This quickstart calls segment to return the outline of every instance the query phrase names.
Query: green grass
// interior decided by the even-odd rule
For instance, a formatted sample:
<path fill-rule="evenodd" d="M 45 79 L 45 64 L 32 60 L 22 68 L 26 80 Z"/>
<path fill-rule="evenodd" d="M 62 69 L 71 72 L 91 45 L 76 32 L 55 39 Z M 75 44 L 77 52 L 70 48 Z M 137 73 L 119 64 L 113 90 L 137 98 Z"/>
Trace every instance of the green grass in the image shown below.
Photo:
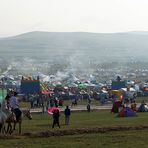
<path fill-rule="evenodd" d="M 0 147 L 5 148 L 27 148 L 31 147 L 40 148 L 46 147 L 59 148 L 96 148 L 133 148 L 137 148 L 141 147 L 143 148 L 147 148 L 148 143 L 147 138 L 148 140 L 148 129 L 144 129 L 138 130 L 134 130 L 118 131 L 108 131 L 104 133 L 90 134 L 78 134 L 66 136 L 54 136 L 45 138 L 41 137 L 36 137 L 15 136 L 16 131 L 15 130 L 14 135 L 6 138 L 0 139 Z M 60 118 L 61 130 L 57 127 L 54 129 L 51 128 L 52 124 L 52 116 L 46 113 L 45 114 L 39 113 L 33 113 L 33 119 L 31 120 L 24 118 L 22 125 L 22 133 L 35 133 L 49 131 L 53 132 L 58 130 L 62 131 L 63 130 L 67 130 L 79 128 L 88 128 L 99 127 L 106 128 L 104 127 L 126 126 L 130 126 L 130 127 L 143 125 L 147 126 L 148 120 L 148 113 L 138 113 L 136 117 L 121 118 L 117 118 L 115 114 L 112 114 L 108 111 L 94 111 L 89 113 L 87 112 L 75 112 L 71 114 L 70 123 L 69 127 L 64 125 L 64 116 L 62 112 Z"/>
<path fill-rule="evenodd" d="M 115 114 L 112 114 L 108 111 L 94 111 L 89 113 L 87 112 L 78 112 L 72 113 L 70 120 L 70 124 L 69 126 L 65 126 L 64 123 L 64 115 L 62 112 L 60 118 L 61 129 L 81 128 L 98 127 L 119 126 L 128 126 L 143 125 L 147 125 L 148 121 L 148 117 L 147 119 L 148 113 L 140 113 L 136 114 L 139 116 L 135 117 L 121 118 L 117 118 Z M 29 131 L 36 132 L 40 131 L 53 130 L 51 129 L 52 123 L 52 116 L 46 113 L 45 114 L 39 113 L 34 113 L 33 115 L 33 119 L 31 120 L 24 118 L 22 125 L 23 132 L 31 132 Z"/>
<path fill-rule="evenodd" d="M 106 133 L 90 134 L 77 135 L 69 136 L 56 137 L 40 138 L 26 138 L 10 139 L 0 140 L 0 146 L 3 148 L 28 148 L 74 148 L 137 148 L 141 147 L 143 148 L 147 148 L 148 142 L 147 137 L 148 139 L 148 130 L 136 131 L 126 131 L 118 132 L 120 131 Z"/>

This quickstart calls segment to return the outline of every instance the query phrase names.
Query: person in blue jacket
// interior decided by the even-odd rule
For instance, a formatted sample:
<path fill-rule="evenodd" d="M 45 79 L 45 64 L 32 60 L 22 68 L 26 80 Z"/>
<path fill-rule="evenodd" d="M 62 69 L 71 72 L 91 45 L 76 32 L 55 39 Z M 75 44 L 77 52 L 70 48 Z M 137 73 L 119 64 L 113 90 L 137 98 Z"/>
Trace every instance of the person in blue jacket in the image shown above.
<path fill-rule="evenodd" d="M 66 109 L 64 110 L 65 118 L 65 125 L 69 125 L 70 116 L 71 114 L 71 109 L 70 111 L 69 106 L 66 106 Z"/>

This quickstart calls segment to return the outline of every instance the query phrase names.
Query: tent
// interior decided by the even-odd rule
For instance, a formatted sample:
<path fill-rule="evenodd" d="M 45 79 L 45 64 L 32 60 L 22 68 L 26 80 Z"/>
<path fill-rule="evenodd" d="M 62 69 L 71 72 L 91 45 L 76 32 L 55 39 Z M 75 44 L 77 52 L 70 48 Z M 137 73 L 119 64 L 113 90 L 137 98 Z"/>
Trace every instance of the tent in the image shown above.
<path fill-rule="evenodd" d="M 5 98 L 7 94 L 7 90 L 3 89 L 0 89 L 0 103 L 2 103 Z"/>
<path fill-rule="evenodd" d="M 132 87 L 129 88 L 130 93 L 131 92 L 136 92 L 136 90 Z M 121 88 L 121 90 L 127 92 L 128 90 L 127 88 Z"/>
<path fill-rule="evenodd" d="M 115 99 L 121 101 L 123 101 L 123 95 L 124 95 L 123 91 L 119 90 L 111 90 L 111 94 L 114 100 Z"/>
<path fill-rule="evenodd" d="M 27 80 L 22 79 L 21 82 L 21 87 L 20 85 L 21 93 L 27 94 L 31 94 L 38 93 L 40 92 L 40 81 L 38 80 L 29 80 L 25 79 Z"/>
<path fill-rule="evenodd" d="M 117 117 L 132 117 L 136 116 L 136 114 L 131 108 L 127 107 L 123 107 L 123 109 L 118 113 Z"/>
<path fill-rule="evenodd" d="M 137 113 L 138 112 L 148 112 L 148 105 L 144 103 L 142 103 L 138 109 Z"/>
<path fill-rule="evenodd" d="M 50 89 L 47 84 L 42 83 L 41 85 L 40 83 L 40 87 L 42 94 L 47 95 L 54 93 L 50 90 Z"/>
<path fill-rule="evenodd" d="M 122 88 L 125 88 L 126 86 L 126 85 L 125 81 L 112 81 L 111 89 L 114 90 L 118 90 Z"/>
<path fill-rule="evenodd" d="M 87 88 L 86 84 L 78 84 L 78 88 L 81 89 L 86 89 Z"/>

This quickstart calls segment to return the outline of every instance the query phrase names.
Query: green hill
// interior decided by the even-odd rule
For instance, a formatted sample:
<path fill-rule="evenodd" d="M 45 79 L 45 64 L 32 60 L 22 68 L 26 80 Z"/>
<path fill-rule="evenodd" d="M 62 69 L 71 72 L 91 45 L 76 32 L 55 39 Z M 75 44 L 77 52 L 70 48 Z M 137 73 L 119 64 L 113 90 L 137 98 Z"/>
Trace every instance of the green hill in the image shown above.
<path fill-rule="evenodd" d="M 68 33 L 64 32 L 31 32 L 23 34 L 17 36 L 1 39 L 0 40 L 0 57 L 7 57 L 11 58 L 18 57 L 22 58 L 23 57 L 29 57 L 37 59 L 41 59 L 46 60 L 54 58 L 58 56 L 63 57 L 68 57 L 75 54 L 83 58 L 88 57 L 99 61 L 103 61 L 108 60 L 115 61 L 117 60 L 124 61 L 133 59 L 138 60 L 147 60 L 146 52 L 148 48 L 148 33 L 144 32 L 136 32 L 116 33 L 112 33 L 108 34 L 98 33 L 76 32 L 72 32 Z"/>

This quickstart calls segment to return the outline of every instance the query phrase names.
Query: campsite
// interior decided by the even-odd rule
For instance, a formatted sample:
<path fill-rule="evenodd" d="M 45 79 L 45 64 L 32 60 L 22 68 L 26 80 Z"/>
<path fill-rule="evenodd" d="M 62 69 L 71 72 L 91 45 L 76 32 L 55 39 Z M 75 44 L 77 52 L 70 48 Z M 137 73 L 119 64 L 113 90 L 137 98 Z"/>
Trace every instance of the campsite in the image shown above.
<path fill-rule="evenodd" d="M 135 91 L 134 87 L 137 83 L 131 85 L 127 82 L 119 79 L 112 81 L 111 85 L 106 86 L 102 84 L 101 86 L 93 82 L 88 83 L 70 82 L 76 85 L 63 84 L 59 82 L 54 85 L 43 82 L 38 76 L 36 79 L 23 77 L 18 80 L 20 85 L 3 85 L 7 79 L 4 79 L 1 84 L 0 94 L 1 98 L 0 100 L 3 107 L 9 108 L 8 100 L 3 99 L 9 94 L 13 96 L 13 88 L 19 92 L 17 96 L 20 106 L 18 107 L 23 110 L 29 109 L 32 115 L 31 120 L 24 116 L 21 126 L 21 133 L 19 130 L 18 124 L 16 124 L 16 129 L 11 132 L 1 133 L 0 138 L 1 145 L 4 147 L 10 147 L 12 145 L 15 147 L 29 147 L 31 142 L 31 146 L 36 147 L 43 144 L 45 147 L 51 145 L 51 147 L 74 147 L 77 145 L 84 147 L 100 146 L 107 147 L 120 147 L 123 143 L 127 145 L 133 145 L 138 148 L 141 143 L 138 143 L 139 137 L 143 145 L 147 145 L 146 137 L 148 137 L 147 130 L 148 132 L 147 117 L 148 114 L 147 109 L 147 96 L 138 96 L 137 93 L 139 90 Z M 54 110 L 58 109 L 60 113 L 59 121 L 60 127 L 59 129 L 56 124 L 53 129 L 53 118 Z M 69 125 L 65 125 L 65 118 L 64 111 L 67 105 L 68 105 L 71 111 L 70 121 Z M 136 106 L 132 108 L 132 106 L 136 100 Z M 87 108 L 89 103 L 90 109 Z M 6 112 L 2 108 L 2 112 Z M 89 139 L 87 143 L 85 139 Z M 134 142 L 136 138 L 138 142 Z M 5 124 L 5 125 L 7 129 L 7 124 Z M 7 143 L 4 142 L 6 139 Z"/>
<path fill-rule="evenodd" d="M 142 82 L 133 81 L 131 85 L 127 80 L 122 80 L 119 76 L 109 84 L 99 84 L 96 80 L 92 81 L 73 79 L 70 77 L 65 80 L 60 81 L 52 78 L 52 83 L 40 75 L 36 77 L 31 76 L 27 77 L 24 76 L 11 78 L 7 76 L 2 77 L 0 93 L 1 111 L 1 121 L 2 125 L 0 138 L 0 142 L 3 147 L 40 147 L 40 145 L 44 145 L 44 147 L 65 147 L 74 147 L 79 145 L 81 147 L 103 147 L 119 147 L 123 145 L 132 145 L 135 147 L 139 147 L 142 143 L 145 147 L 147 143 L 146 137 L 148 137 L 147 130 L 148 132 L 148 121 L 147 114 L 148 116 L 147 103 L 147 94 L 143 95 L 139 95 L 138 92 L 143 91 L 143 94 L 146 90 Z M 31 115 L 32 116 L 25 116 L 21 119 L 21 124 L 17 124 L 17 115 L 16 120 L 11 122 L 8 130 L 7 123 L 3 118 L 3 114 L 7 113 L 6 110 L 12 111 L 10 106 L 12 98 L 15 98 L 16 93 L 16 98 L 19 104 L 19 107 L 24 115 L 25 115 L 28 109 Z M 71 113 L 68 126 L 65 123 L 65 110 L 66 106 L 69 106 Z M 58 118 L 59 125 L 53 126 L 54 122 L 54 113 L 59 109 L 59 120 Z M 13 129 L 13 125 L 16 121 L 16 130 Z M 141 143 L 138 142 L 139 139 Z"/>
<path fill-rule="evenodd" d="M 0 148 L 148 148 L 148 53 L 148 8 L 148 0 L 54 0 L 0 0 L 0 81 Z"/>

